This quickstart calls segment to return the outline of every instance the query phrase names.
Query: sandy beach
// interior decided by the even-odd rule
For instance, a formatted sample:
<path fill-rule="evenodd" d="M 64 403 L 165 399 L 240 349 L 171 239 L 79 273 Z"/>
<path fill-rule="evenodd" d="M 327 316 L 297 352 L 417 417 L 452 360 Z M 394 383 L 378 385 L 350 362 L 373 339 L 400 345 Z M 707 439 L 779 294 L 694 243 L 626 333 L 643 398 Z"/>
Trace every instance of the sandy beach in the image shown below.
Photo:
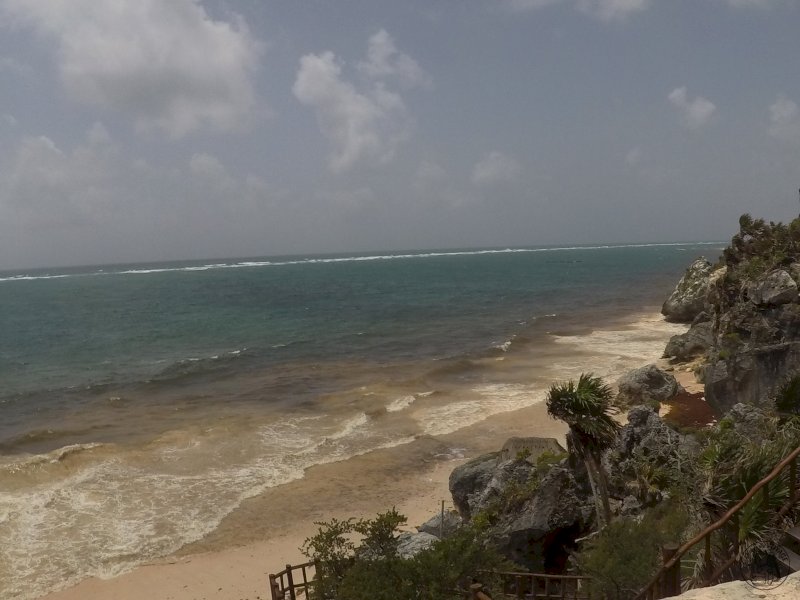
<path fill-rule="evenodd" d="M 393 506 L 409 518 L 405 530 L 411 530 L 437 513 L 444 499 L 446 508 L 452 507 L 447 478 L 454 467 L 474 456 L 499 449 L 507 438 L 514 436 L 554 437 L 564 444 L 565 425 L 547 417 L 545 405 L 540 402 L 522 409 L 498 414 L 449 434 L 419 438 L 414 443 L 374 451 L 339 462 L 309 468 L 304 478 L 268 490 L 263 494 L 246 500 L 213 531 L 197 542 L 185 546 L 173 555 L 137 568 L 130 572 L 107 580 L 89 578 L 70 588 L 44 596 L 48 600 L 131 600 L 145 597 L 158 600 L 242 599 L 255 600 L 269 597 L 268 573 L 280 571 L 286 563 L 297 563 L 306 560 L 299 549 L 304 539 L 316 531 L 314 522 L 352 517 L 370 517 Z M 677 328 L 664 324 L 658 316 L 646 315 L 637 321 L 632 331 L 650 330 L 654 338 L 665 338 Z M 691 373 L 678 369 L 674 374 L 689 391 L 700 390 Z M 624 337 L 627 328 L 597 331 L 595 338 Z M 659 361 L 652 344 L 653 356 L 642 356 L 641 364 Z M 593 366 L 590 359 L 586 365 L 587 371 Z"/>

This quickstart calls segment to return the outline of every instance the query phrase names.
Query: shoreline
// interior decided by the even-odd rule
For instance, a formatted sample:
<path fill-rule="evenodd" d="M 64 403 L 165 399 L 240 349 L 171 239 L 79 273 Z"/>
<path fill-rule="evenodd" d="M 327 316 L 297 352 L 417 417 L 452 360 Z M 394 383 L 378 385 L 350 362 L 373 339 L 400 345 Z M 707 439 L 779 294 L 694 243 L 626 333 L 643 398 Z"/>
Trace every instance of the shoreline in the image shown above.
<path fill-rule="evenodd" d="M 393 506 L 409 519 L 402 530 L 410 531 L 439 512 L 443 499 L 447 508 L 453 508 L 448 486 L 449 475 L 455 467 L 480 454 L 498 450 L 506 438 L 516 435 L 554 437 L 564 444 L 565 424 L 549 419 L 543 402 L 527 408 L 492 416 L 482 422 L 436 439 L 423 440 L 410 458 L 403 447 L 377 450 L 340 462 L 311 467 L 304 478 L 269 490 L 260 496 L 246 500 L 238 510 L 223 521 L 217 529 L 202 540 L 185 546 L 172 556 L 140 566 L 129 572 L 110 579 L 88 578 L 69 588 L 42 596 L 46 600 L 137 600 L 143 597 L 166 600 L 233 599 L 257 600 L 269 597 L 268 574 L 279 571 L 288 563 L 295 564 L 306 560 L 298 548 L 306 538 L 316 532 L 314 521 L 375 516 Z M 243 521 L 252 525 L 245 531 L 239 530 L 239 545 L 228 545 L 230 529 L 237 529 Z M 463 447 L 463 457 L 435 456 L 452 447 Z M 372 485 L 373 477 L 385 475 L 383 486 Z M 419 459 L 425 468 L 408 466 Z"/>
<path fill-rule="evenodd" d="M 421 436 L 411 443 L 372 451 L 341 461 L 309 467 L 303 478 L 269 489 L 257 496 L 245 500 L 210 533 L 200 540 L 186 545 L 170 556 L 137 567 L 133 570 L 110 579 L 87 578 L 67 589 L 39 596 L 46 600 L 138 599 L 142 597 L 179 600 L 244 598 L 257 600 L 269 597 L 267 575 L 282 569 L 285 564 L 305 561 L 299 549 L 304 539 L 316 531 L 315 521 L 327 521 L 332 518 L 371 517 L 394 506 L 409 519 L 403 530 L 411 530 L 439 512 L 443 499 L 446 507 L 452 507 L 448 486 L 449 474 L 456 466 L 477 455 L 498 450 L 510 436 L 556 437 L 563 445 L 566 425 L 550 419 L 541 398 L 526 407 L 496 414 L 451 433 L 435 436 Z M 595 331 L 602 340 L 603 335 L 624 336 L 642 332 L 667 336 L 663 319 L 649 311 L 631 314 L 627 323 L 613 320 Z M 587 372 L 593 369 L 592 355 L 576 352 Z M 649 360 L 639 360 L 633 367 L 659 361 L 659 356 L 651 356 Z M 618 356 L 610 369 L 614 372 L 626 356 Z M 553 365 L 552 372 L 558 373 L 560 365 Z"/>

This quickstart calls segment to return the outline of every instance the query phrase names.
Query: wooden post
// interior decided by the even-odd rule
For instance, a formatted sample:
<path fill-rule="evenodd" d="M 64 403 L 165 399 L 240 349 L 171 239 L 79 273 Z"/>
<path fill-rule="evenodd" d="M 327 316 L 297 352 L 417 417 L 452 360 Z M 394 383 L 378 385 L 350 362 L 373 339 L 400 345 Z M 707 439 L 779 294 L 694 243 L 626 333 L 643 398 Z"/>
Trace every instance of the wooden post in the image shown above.
<path fill-rule="evenodd" d="M 676 561 L 675 565 L 665 571 L 662 586 L 662 596 L 676 596 L 680 594 L 680 562 Z M 669 544 L 662 547 L 662 559 L 665 566 L 674 556 L 678 549 L 678 544 Z"/>
<path fill-rule="evenodd" d="M 269 580 L 272 600 L 282 600 L 282 595 L 280 589 L 280 587 L 274 574 L 269 574 Z"/>
<path fill-rule="evenodd" d="M 287 584 L 289 595 L 290 600 L 296 600 L 292 571 L 292 567 L 289 563 L 286 566 Z"/>
<path fill-rule="evenodd" d="M 796 502 L 797 474 L 797 460 L 795 457 L 790 463 L 790 479 L 789 483 L 790 495 L 790 502 L 792 505 Z"/>
<path fill-rule="evenodd" d="M 738 512 L 733 515 L 732 519 L 732 523 L 734 531 L 733 547 L 734 551 L 734 555 L 738 558 L 739 552 L 739 514 Z"/>
<path fill-rule="evenodd" d="M 445 500 L 441 501 L 440 525 L 440 534 L 439 539 L 442 540 L 444 539 L 444 522 L 445 504 Z"/>
<path fill-rule="evenodd" d="M 704 542 L 705 542 L 704 557 L 704 577 L 706 580 L 711 577 L 713 571 L 712 564 L 712 558 L 711 539 L 712 533 L 709 532 L 706 536 Z M 706 581 L 706 585 L 710 582 Z"/>
<path fill-rule="evenodd" d="M 518 599 L 524 599 L 524 587 L 523 580 L 521 575 L 517 575 L 515 579 L 516 579 L 516 595 Z"/>

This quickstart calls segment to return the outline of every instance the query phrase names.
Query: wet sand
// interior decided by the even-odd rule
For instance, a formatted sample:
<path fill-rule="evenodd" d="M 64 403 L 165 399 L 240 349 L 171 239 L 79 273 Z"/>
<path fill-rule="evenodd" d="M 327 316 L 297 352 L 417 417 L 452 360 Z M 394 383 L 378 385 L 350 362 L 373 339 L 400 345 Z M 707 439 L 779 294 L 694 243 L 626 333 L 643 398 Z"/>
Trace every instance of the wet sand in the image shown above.
<path fill-rule="evenodd" d="M 427 439 L 411 445 L 375 451 L 341 462 L 311 468 L 303 479 L 269 490 L 261 496 L 247 500 L 212 533 L 201 541 L 185 547 L 176 555 L 109 580 L 88 579 L 69 589 L 44 596 L 49 600 L 135 600 L 256 599 L 269 597 L 268 574 L 282 569 L 285 564 L 305 561 L 299 549 L 304 539 L 316 531 L 314 521 L 372 516 L 394 506 L 408 518 L 407 531 L 438 513 L 443 499 L 447 508 L 453 508 L 447 484 L 450 472 L 469 457 L 499 449 L 505 439 L 517 435 L 555 437 L 563 444 L 566 426 L 550 419 L 542 403 L 528 408 L 491 417 L 487 420 L 449 435 Z M 459 448 L 462 456 L 452 457 L 452 448 Z"/>

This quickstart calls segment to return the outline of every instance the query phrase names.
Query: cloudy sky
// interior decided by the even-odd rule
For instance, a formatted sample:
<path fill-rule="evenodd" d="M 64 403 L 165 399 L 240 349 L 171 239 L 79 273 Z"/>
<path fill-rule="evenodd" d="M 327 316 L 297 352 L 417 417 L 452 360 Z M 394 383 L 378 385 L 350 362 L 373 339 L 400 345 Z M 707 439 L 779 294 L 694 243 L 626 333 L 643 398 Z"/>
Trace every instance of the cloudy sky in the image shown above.
<path fill-rule="evenodd" d="M 800 173 L 800 0 L 114 0 L 0 0 L 0 269 L 149 260 L 407 249 L 617 242 L 713 240 L 729 238 L 742 211 L 777 220 L 797 215 Z"/>

